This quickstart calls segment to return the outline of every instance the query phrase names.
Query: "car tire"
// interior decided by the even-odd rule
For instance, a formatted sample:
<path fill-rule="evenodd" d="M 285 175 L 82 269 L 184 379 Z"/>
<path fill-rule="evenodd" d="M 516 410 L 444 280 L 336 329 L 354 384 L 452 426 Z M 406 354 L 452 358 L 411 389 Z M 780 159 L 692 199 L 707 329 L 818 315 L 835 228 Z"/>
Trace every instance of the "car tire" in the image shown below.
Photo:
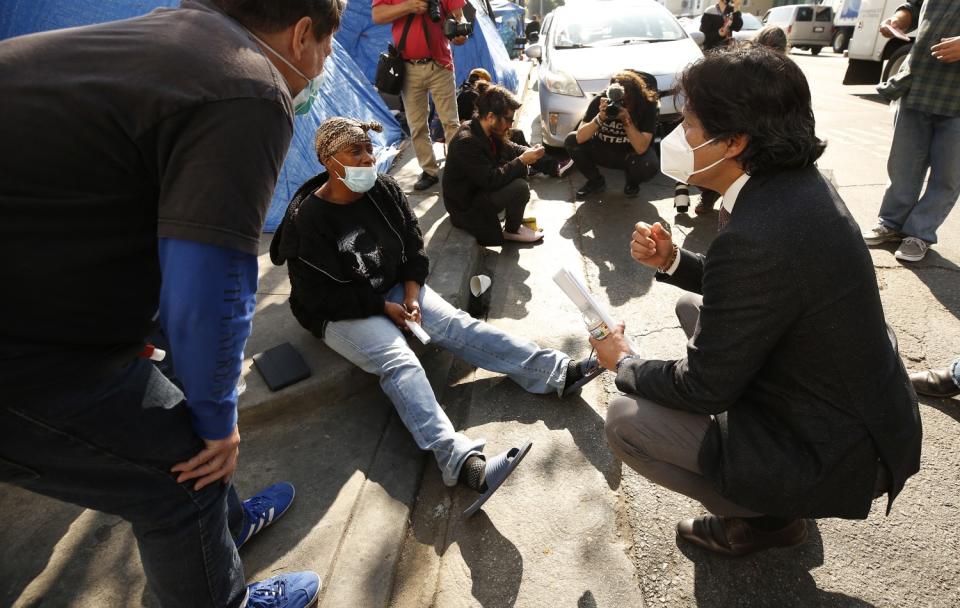
<path fill-rule="evenodd" d="M 810 49 L 811 54 L 815 56 L 820 54 L 822 47 L 820 46 L 811 46 Z"/>
<path fill-rule="evenodd" d="M 846 33 L 844 30 L 838 30 L 833 37 L 832 44 L 832 48 L 835 53 L 840 54 L 846 49 L 848 43 Z"/>
<path fill-rule="evenodd" d="M 912 44 L 905 44 L 892 53 L 892 54 L 885 64 L 880 82 L 885 82 L 891 77 L 897 73 L 906 58 L 909 54 L 912 48 Z"/>

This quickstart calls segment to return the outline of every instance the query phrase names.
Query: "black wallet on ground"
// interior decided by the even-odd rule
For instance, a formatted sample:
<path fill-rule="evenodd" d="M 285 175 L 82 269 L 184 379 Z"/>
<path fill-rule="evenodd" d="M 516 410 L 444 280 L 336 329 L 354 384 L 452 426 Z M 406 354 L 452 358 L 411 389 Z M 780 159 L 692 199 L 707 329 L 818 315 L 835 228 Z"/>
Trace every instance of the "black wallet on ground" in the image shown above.
<path fill-rule="evenodd" d="M 286 342 L 253 356 L 253 361 L 271 391 L 276 391 L 305 379 L 311 375 L 310 370 L 297 350 L 290 343 Z"/>

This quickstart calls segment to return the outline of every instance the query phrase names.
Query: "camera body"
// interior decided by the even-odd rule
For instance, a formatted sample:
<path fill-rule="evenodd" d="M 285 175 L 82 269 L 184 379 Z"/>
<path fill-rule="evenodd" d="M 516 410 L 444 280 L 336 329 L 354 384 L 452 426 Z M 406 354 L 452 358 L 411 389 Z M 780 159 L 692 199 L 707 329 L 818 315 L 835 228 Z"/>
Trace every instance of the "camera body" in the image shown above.
<path fill-rule="evenodd" d="M 613 83 L 607 88 L 606 97 L 608 101 L 605 112 L 604 117 L 607 121 L 616 119 L 619 115 L 620 111 L 623 107 L 623 100 L 625 91 L 622 85 L 618 83 Z"/>
<path fill-rule="evenodd" d="M 436 23 L 441 21 L 440 4 L 440 0 L 427 0 L 427 14 L 431 21 Z"/>
<path fill-rule="evenodd" d="M 463 36 L 465 37 L 472 35 L 474 27 L 472 22 L 459 22 L 451 18 L 447 18 L 443 24 L 443 34 L 448 39 L 452 39 Z"/>

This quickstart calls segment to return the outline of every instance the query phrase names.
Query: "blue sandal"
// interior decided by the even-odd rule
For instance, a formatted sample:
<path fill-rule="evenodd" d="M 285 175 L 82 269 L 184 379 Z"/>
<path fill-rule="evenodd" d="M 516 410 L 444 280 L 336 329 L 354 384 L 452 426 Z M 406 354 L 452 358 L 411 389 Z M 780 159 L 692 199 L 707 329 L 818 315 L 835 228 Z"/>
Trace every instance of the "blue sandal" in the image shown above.
<path fill-rule="evenodd" d="M 463 513 L 464 518 L 474 515 L 512 473 L 532 447 L 532 441 L 527 441 L 521 448 L 514 447 L 492 458 L 486 463 L 485 472 L 485 488 L 481 496 L 468 508 Z"/>

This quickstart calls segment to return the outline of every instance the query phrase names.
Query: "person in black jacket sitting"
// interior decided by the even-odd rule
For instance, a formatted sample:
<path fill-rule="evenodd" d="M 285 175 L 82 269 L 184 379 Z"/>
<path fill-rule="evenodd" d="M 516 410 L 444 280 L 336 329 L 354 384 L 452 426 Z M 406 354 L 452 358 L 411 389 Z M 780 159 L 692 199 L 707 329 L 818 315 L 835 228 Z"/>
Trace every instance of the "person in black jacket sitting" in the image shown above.
<path fill-rule="evenodd" d="M 468 122 L 463 123 L 449 144 L 442 184 L 444 204 L 454 226 L 461 228 L 473 235 L 481 245 L 500 245 L 506 240 L 525 242 L 537 242 L 543 238 L 543 232 L 533 230 L 522 225 L 524 211 L 530 195 L 527 179 L 529 167 L 544 157 L 544 149 L 540 146 L 529 148 L 510 142 L 507 135 L 514 119 L 514 112 L 522 106 L 511 93 L 502 87 L 481 80 L 475 84 L 480 94 L 476 100 L 476 115 Z M 505 211 L 505 223 L 502 231 L 498 215 L 500 211 Z"/>
<path fill-rule="evenodd" d="M 429 264 L 420 227 L 399 185 L 390 176 L 377 174 L 367 130 L 381 130 L 380 124 L 333 117 L 322 124 L 316 135 L 317 155 L 328 171 L 311 179 L 297 191 L 271 243 L 270 256 L 275 265 L 287 264 L 291 283 L 290 307 L 299 323 L 338 353 L 367 372 L 379 376 L 381 386 L 421 449 L 433 451 L 447 486 L 459 481 L 476 491 L 493 492 L 485 486 L 486 465 L 481 451 L 485 443 L 456 432 L 435 396 L 421 364 L 406 341 L 412 324 L 419 326 L 436 345 L 483 369 L 503 373 L 528 391 L 546 394 L 554 391 L 563 397 L 577 390 L 601 371 L 594 357 L 577 362 L 564 353 L 514 337 L 453 307 L 425 284 Z"/>
<path fill-rule="evenodd" d="M 565 147 L 575 166 L 588 180 L 576 193 L 578 198 L 605 191 L 606 182 L 598 167 L 604 167 L 623 170 L 626 178 L 624 193 L 628 196 L 635 196 L 639 191 L 639 184 L 658 175 L 659 161 L 652 144 L 659 114 L 659 104 L 656 90 L 649 87 L 643 77 L 635 72 L 627 70 L 615 74 L 611 79 L 611 86 L 591 101 L 577 131 L 570 133 L 565 140 Z M 608 111 L 609 90 L 618 86 L 623 94 L 621 106 L 617 112 Z"/>
<path fill-rule="evenodd" d="M 719 0 L 715 5 L 707 8 L 701 18 L 700 30 L 704 35 L 703 51 L 707 52 L 717 48 L 727 46 L 733 39 L 733 32 L 740 31 L 743 25 L 742 15 L 740 9 L 740 0 Z"/>
<path fill-rule="evenodd" d="M 660 143 L 662 170 L 676 179 L 723 193 L 718 234 L 704 256 L 679 249 L 661 224 L 636 224 L 631 243 L 632 258 L 658 270 L 657 279 L 689 291 L 677 302 L 677 315 L 688 340 L 684 358 L 653 361 L 631 351 L 620 328 L 595 344 L 602 366 L 617 371 L 616 385 L 628 395 L 611 401 L 605 428 L 612 451 L 627 464 L 656 483 L 700 501 L 713 514 L 683 521 L 677 525 L 677 537 L 723 555 L 743 555 L 770 547 L 796 545 L 808 538 L 804 518 L 866 518 L 876 497 L 888 494 L 887 512 L 908 478 L 919 470 L 922 432 L 916 397 L 885 321 L 873 263 L 854 220 L 840 196 L 814 165 L 826 146 L 817 138 L 809 88 L 800 67 L 781 53 L 753 45 L 707 55 L 680 77 L 680 92 L 686 100 L 682 124 Z"/>

